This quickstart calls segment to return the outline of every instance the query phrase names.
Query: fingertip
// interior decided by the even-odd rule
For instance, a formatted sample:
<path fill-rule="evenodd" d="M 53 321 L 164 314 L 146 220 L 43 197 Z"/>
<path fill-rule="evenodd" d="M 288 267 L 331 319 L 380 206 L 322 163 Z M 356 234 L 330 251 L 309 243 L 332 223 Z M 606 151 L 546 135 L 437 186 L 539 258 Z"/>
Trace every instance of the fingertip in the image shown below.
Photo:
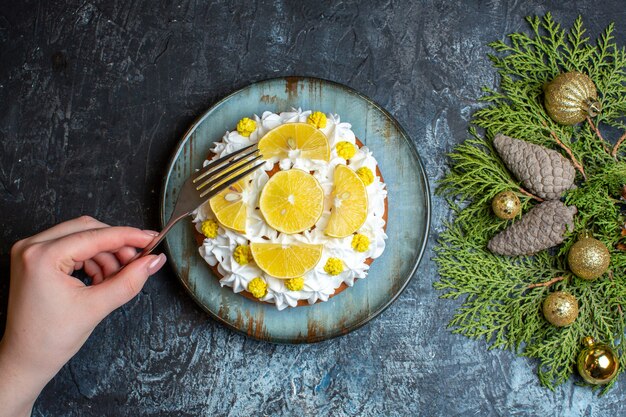
<path fill-rule="evenodd" d="M 92 258 L 100 267 L 103 273 L 103 278 L 108 277 L 119 271 L 122 265 L 118 259 L 114 254 L 107 252 L 103 252 L 96 255 Z"/>
<path fill-rule="evenodd" d="M 101 284 L 104 280 L 104 278 L 101 274 L 97 273 L 98 274 L 94 274 L 91 278 L 91 285 L 97 285 Z"/>
<path fill-rule="evenodd" d="M 151 261 L 148 265 L 147 270 L 149 275 L 153 275 L 154 274 L 162 268 L 168 258 L 162 253 L 152 259 Z"/>
<path fill-rule="evenodd" d="M 95 281 L 97 276 L 101 277 L 100 278 L 99 281 L 101 281 L 104 276 L 104 274 L 100 266 L 92 259 L 88 259 L 83 262 L 83 268 L 85 273 L 89 276 Z"/>
<path fill-rule="evenodd" d="M 122 248 L 118 251 L 115 254 L 118 259 L 122 265 L 126 265 L 127 264 L 137 255 L 137 250 L 133 247 L 127 246 Z"/>
<path fill-rule="evenodd" d="M 90 259 L 91 260 L 86 260 L 83 264 L 82 268 L 84 272 L 88 276 L 90 280 L 88 285 L 97 285 L 104 281 L 104 274 L 101 268 L 94 260 Z"/>

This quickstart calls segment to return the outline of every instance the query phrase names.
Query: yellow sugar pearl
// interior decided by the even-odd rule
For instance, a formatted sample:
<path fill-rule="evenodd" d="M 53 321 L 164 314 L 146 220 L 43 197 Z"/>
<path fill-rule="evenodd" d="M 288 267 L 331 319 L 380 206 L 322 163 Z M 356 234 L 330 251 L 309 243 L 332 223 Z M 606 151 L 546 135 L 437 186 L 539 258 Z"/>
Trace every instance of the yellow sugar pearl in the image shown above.
<path fill-rule="evenodd" d="M 235 249 L 233 253 L 233 257 L 237 263 L 241 265 L 245 265 L 249 263 L 249 262 L 253 260 L 249 245 L 238 245 Z"/>
<path fill-rule="evenodd" d="M 326 127 L 327 123 L 327 117 L 323 112 L 317 111 L 309 115 L 306 122 L 314 126 L 319 129 Z"/>
<path fill-rule="evenodd" d="M 251 134 L 256 128 L 256 122 L 250 118 L 244 117 L 238 122 L 237 127 L 237 132 L 241 135 L 245 137 L 249 137 Z"/>
<path fill-rule="evenodd" d="M 303 289 L 304 287 L 304 278 L 302 277 L 297 277 L 286 280 L 285 281 L 285 285 L 288 290 L 293 291 L 299 291 Z"/>
<path fill-rule="evenodd" d="M 374 179 L 374 175 L 372 171 L 367 167 L 362 167 L 357 170 L 356 169 L 356 173 L 366 186 L 367 186 L 373 183 Z"/>
<path fill-rule="evenodd" d="M 356 251 L 360 252 L 364 252 L 368 250 L 370 243 L 370 241 L 368 237 L 362 234 L 355 234 L 353 237 L 351 244 L 352 248 Z"/>
<path fill-rule="evenodd" d="M 326 263 L 324 267 L 324 271 L 330 275 L 337 275 L 343 272 L 343 263 L 341 259 L 337 258 L 329 258 Z"/>
<path fill-rule="evenodd" d="M 263 298 L 267 293 L 267 283 L 260 277 L 256 277 L 249 282 L 247 289 L 255 298 Z"/>
<path fill-rule="evenodd" d="M 345 141 L 343 141 L 336 144 L 336 148 L 338 156 L 342 158 L 347 160 L 351 158 L 355 155 L 356 151 L 356 147 L 352 143 Z"/>
<path fill-rule="evenodd" d="M 209 219 L 204 221 L 203 221 L 201 226 L 201 230 L 204 236 L 211 239 L 217 237 L 218 231 L 218 224 L 215 220 Z"/>

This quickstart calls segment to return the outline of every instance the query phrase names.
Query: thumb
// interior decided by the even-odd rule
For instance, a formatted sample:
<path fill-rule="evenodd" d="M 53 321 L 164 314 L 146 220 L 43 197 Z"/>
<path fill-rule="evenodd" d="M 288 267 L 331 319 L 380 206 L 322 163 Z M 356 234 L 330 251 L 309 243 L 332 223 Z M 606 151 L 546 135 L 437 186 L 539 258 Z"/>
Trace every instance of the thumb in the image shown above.
<path fill-rule="evenodd" d="M 92 292 L 92 303 L 97 306 L 103 317 L 129 301 L 137 295 L 143 287 L 150 275 L 156 273 L 165 264 L 167 257 L 163 254 L 157 255 L 149 255 L 138 259 L 128 264 L 117 273 L 103 282 L 89 288 Z"/>

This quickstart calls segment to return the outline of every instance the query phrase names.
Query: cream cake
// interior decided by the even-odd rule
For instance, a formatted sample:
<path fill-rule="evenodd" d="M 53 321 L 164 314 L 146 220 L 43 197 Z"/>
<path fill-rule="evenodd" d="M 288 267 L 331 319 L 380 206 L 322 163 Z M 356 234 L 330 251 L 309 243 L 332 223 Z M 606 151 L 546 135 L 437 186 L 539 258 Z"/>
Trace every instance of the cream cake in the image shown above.
<path fill-rule="evenodd" d="M 265 166 L 214 197 L 194 212 L 193 221 L 198 232 L 203 238 L 198 252 L 219 276 L 220 284 L 253 299 L 274 304 L 279 310 L 324 301 L 346 288 L 353 286 L 356 279 L 366 277 L 371 262 L 383 253 L 387 236 L 385 230 L 387 216 L 386 189 L 378 164 L 371 151 L 356 138 L 350 123 L 342 122 L 339 115 L 294 109 L 278 114 L 266 111 L 262 115 L 242 118 L 234 131 L 226 132 L 221 141 L 216 142 L 204 164 L 256 142 L 265 160 Z"/>

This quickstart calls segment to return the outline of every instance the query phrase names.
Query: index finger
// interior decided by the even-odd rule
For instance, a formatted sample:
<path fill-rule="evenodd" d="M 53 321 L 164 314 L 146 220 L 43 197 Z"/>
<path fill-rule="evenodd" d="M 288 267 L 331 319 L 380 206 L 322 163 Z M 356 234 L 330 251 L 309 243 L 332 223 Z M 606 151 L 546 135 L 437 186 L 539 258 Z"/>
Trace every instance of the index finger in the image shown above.
<path fill-rule="evenodd" d="M 125 247 L 130 246 L 138 248 L 143 248 L 151 242 L 154 236 L 142 230 L 130 227 L 105 227 L 107 228 L 94 229 L 82 231 L 65 236 L 48 244 L 54 246 L 55 252 L 61 255 L 64 260 L 78 262 L 93 258 L 97 254 L 103 252 L 113 252 Z"/>
<path fill-rule="evenodd" d="M 74 233 L 86 230 L 108 227 L 109 225 L 89 216 L 83 216 L 65 221 L 41 232 L 26 239 L 30 243 L 39 243 L 59 238 Z"/>

